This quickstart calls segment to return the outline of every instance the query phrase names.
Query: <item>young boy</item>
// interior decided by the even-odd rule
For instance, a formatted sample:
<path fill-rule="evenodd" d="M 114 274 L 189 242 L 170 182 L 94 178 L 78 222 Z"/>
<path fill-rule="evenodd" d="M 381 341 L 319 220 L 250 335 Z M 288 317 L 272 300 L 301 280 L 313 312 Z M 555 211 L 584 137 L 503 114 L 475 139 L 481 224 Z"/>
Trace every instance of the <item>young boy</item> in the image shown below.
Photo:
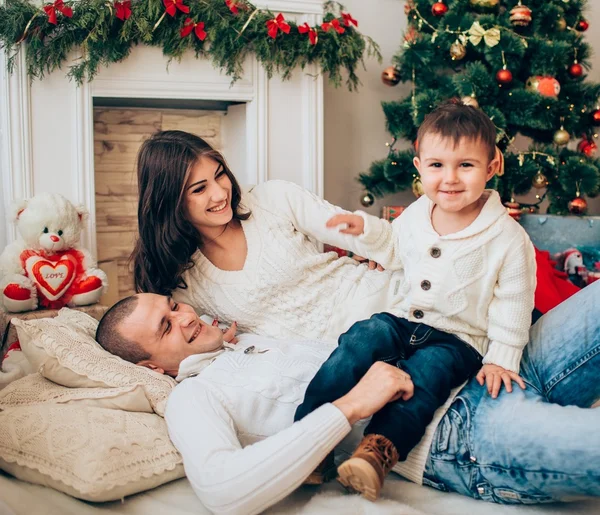
<path fill-rule="evenodd" d="M 496 191 L 485 189 L 486 183 L 498 172 L 501 156 L 495 145 L 496 130 L 490 119 L 479 109 L 457 103 L 448 103 L 439 107 L 426 117 L 418 132 L 418 149 L 414 164 L 420 174 L 425 195 L 411 205 L 392 224 L 365 213 L 336 215 L 327 222 L 327 227 L 348 226 L 339 232 L 356 236 L 356 251 L 388 269 L 405 271 L 392 313 L 380 313 L 351 327 L 339 340 L 339 345 L 312 380 L 296 413 L 296 421 L 351 389 L 376 360 L 391 363 L 409 373 L 414 384 L 414 396 L 410 399 L 391 402 L 374 415 L 366 429 L 364 438 L 352 457 L 338 468 L 339 482 L 373 501 L 377 498 L 385 476 L 399 460 L 404 460 L 422 438 L 437 409 L 448 401 L 452 390 L 477 373 L 477 379 L 495 399 L 503 383 L 510 393 L 513 381 L 526 388 L 518 373 L 521 354 L 527 342 L 533 307 L 536 271 L 534 248 L 524 230 L 507 213 Z"/>

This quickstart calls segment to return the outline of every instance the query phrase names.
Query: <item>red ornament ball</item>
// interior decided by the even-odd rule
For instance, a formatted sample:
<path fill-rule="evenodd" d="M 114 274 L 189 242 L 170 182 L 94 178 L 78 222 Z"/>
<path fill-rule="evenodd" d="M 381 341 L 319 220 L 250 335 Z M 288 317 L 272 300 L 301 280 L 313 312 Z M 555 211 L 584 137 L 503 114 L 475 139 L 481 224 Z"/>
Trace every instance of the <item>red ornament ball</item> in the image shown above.
<path fill-rule="evenodd" d="M 598 147 L 595 142 L 589 140 L 584 138 L 580 142 L 578 145 L 577 150 L 581 152 L 588 157 L 593 157 L 596 153 Z"/>
<path fill-rule="evenodd" d="M 589 27 L 589 23 L 587 20 L 583 19 L 582 19 L 577 23 L 576 28 L 578 31 L 583 32 L 587 31 Z"/>
<path fill-rule="evenodd" d="M 432 9 L 432 14 L 435 16 L 440 17 L 444 15 L 448 12 L 448 8 L 447 5 L 442 2 L 437 2 L 433 4 Z"/>
<path fill-rule="evenodd" d="M 572 200 L 568 204 L 568 208 L 570 213 L 576 215 L 580 215 L 584 214 L 587 210 L 588 204 L 587 206 L 587 202 L 583 197 L 578 196 Z"/>
<path fill-rule="evenodd" d="M 600 109 L 595 109 L 597 110 L 592 111 L 591 116 L 592 125 L 596 126 L 600 126 Z"/>
<path fill-rule="evenodd" d="M 583 66 L 576 62 L 569 66 L 568 71 L 569 75 L 574 78 L 578 78 L 582 76 L 584 71 Z"/>
<path fill-rule="evenodd" d="M 496 80 L 501 84 L 505 85 L 511 83 L 513 79 L 513 76 L 511 71 L 507 69 L 502 69 L 497 72 L 496 76 Z"/>

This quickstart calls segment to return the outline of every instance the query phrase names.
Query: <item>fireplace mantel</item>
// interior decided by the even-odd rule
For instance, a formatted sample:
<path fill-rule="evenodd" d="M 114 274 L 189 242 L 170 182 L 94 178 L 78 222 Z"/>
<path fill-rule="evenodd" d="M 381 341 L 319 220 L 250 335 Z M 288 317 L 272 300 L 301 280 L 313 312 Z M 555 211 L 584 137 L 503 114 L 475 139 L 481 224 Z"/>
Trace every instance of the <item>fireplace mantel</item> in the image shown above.
<path fill-rule="evenodd" d="M 264 70 L 253 57 L 247 60 L 243 78 L 232 85 L 230 78 L 220 73 L 208 61 L 195 59 L 191 52 L 179 62 L 173 61 L 168 65 L 159 48 L 138 46 L 126 60 L 101 70 L 93 81 L 79 87 L 67 79 L 65 68 L 56 71 L 41 81 L 30 82 L 25 69 L 25 49 L 21 48 L 13 75 L 7 73 L 5 55 L 0 55 L 0 171 L 2 190 L 0 205 L 3 213 L 0 231 L 0 250 L 17 236 L 14 227 L 4 212 L 13 200 L 30 197 L 44 191 L 61 193 L 74 202 L 84 204 L 90 212 L 90 219 L 81 243 L 96 254 L 93 143 L 93 98 L 175 99 L 243 102 L 245 107 L 243 129 L 239 134 L 239 145 L 226 149 L 226 156 L 241 183 L 254 184 L 276 178 L 294 181 L 319 195 L 323 195 L 323 79 L 316 68 L 307 67 L 304 72 L 297 70 L 291 80 L 283 82 L 278 78 L 268 79 Z M 322 0 L 278 0 L 253 2 L 259 7 L 266 7 L 312 25 L 321 22 Z"/>

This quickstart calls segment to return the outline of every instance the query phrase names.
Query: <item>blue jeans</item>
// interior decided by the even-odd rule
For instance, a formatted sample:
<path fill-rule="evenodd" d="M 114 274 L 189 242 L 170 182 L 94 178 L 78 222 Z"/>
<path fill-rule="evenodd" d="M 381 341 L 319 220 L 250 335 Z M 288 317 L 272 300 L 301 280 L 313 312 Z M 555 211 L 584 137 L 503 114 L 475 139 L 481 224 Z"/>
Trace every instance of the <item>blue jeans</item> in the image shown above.
<path fill-rule="evenodd" d="M 355 323 L 348 331 L 340 336 L 338 346 L 322 366 L 308 386 L 303 403 L 297 409 L 294 420 L 299 420 L 325 403 L 334 401 L 350 391 L 377 360 L 395 365 L 408 373 L 414 384 L 414 396 L 408 401 L 399 400 L 389 403 L 373 416 L 364 433 L 383 435 L 394 444 L 401 460 L 406 459 L 407 455 L 420 441 L 437 408 L 447 400 L 451 390 L 473 376 L 480 369 L 482 358 L 476 350 L 455 336 L 435 329 L 424 324 L 414 323 L 387 313 L 379 313 L 366 320 Z"/>
<path fill-rule="evenodd" d="M 517 385 L 510 394 L 503 390 L 497 399 L 492 399 L 484 388 L 473 379 L 463 388 L 437 428 L 425 469 L 424 484 L 445 491 L 454 491 L 477 499 L 506 504 L 523 504 L 558 501 L 585 495 L 600 496 L 600 409 L 587 409 L 600 398 L 600 282 L 595 282 L 542 317 L 531 329 L 529 345 L 525 349 L 521 364 L 521 374 L 528 387 L 523 391 Z"/>

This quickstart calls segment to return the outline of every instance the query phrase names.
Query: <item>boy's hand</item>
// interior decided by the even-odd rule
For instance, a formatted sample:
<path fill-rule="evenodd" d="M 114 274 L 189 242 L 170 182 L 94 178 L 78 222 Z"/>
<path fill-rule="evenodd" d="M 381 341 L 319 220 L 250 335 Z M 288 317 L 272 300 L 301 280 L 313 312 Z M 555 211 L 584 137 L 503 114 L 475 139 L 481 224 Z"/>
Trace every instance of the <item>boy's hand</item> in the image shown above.
<path fill-rule="evenodd" d="M 487 385 L 487 389 L 492 398 L 497 398 L 503 382 L 508 393 L 512 393 L 512 381 L 514 381 L 523 389 L 527 388 L 523 380 L 517 373 L 507 370 L 500 366 L 492 364 L 485 364 L 480 370 L 477 375 L 476 378 L 480 385 L 483 386 L 485 381 Z"/>
<path fill-rule="evenodd" d="M 340 215 L 335 215 L 327 221 L 326 226 L 328 228 L 333 228 L 344 223 L 346 227 L 339 230 L 340 233 L 358 236 L 364 233 L 364 220 L 361 216 L 352 214 L 338 214 Z"/>

